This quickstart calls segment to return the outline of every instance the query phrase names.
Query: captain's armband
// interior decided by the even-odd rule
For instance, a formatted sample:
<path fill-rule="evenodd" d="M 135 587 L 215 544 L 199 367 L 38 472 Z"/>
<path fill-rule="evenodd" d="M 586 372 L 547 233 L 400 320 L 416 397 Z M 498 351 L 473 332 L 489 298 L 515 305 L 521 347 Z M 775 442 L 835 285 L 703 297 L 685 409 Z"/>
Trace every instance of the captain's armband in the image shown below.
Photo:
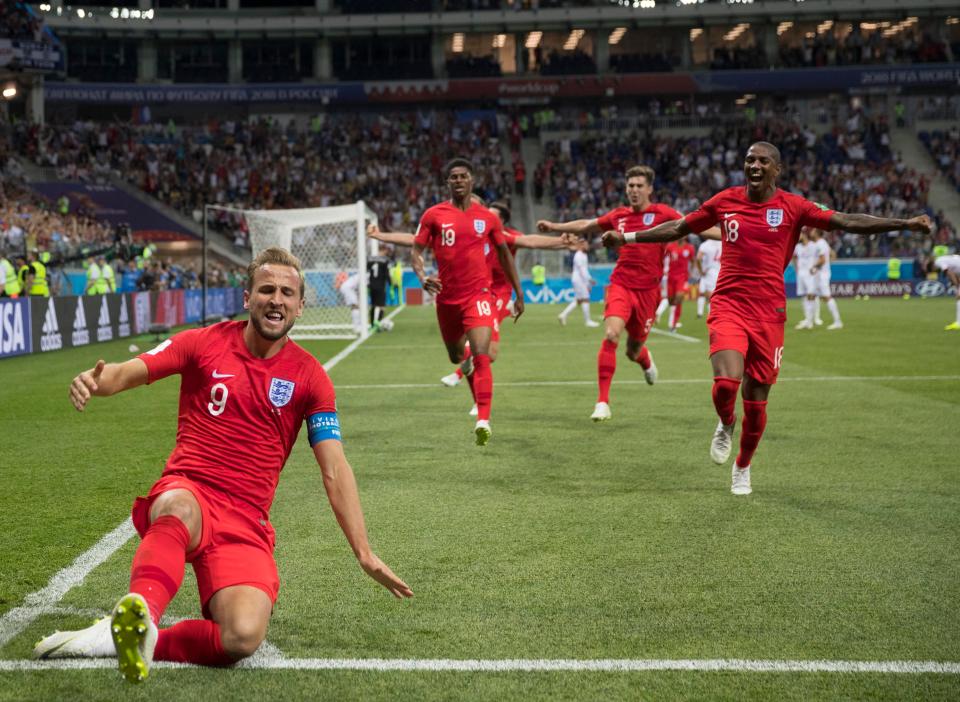
<path fill-rule="evenodd" d="M 336 412 L 319 412 L 308 416 L 308 436 L 311 447 L 324 440 L 334 439 L 341 442 L 341 431 L 338 416 Z"/>

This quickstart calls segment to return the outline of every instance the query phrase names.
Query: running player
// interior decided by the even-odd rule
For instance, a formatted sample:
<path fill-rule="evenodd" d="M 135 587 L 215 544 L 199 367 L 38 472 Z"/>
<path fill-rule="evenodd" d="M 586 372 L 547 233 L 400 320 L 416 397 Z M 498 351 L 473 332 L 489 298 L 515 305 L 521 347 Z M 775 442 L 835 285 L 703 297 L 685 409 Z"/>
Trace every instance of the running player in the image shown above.
<path fill-rule="evenodd" d="M 700 244 L 697 254 L 696 263 L 700 271 L 699 293 L 697 303 L 697 317 L 701 318 L 706 310 L 709 315 L 710 307 L 709 302 L 715 288 L 721 265 L 721 242 L 711 239 L 706 239 Z"/>
<path fill-rule="evenodd" d="M 512 299 L 513 289 L 511 284 L 504 273 L 495 250 L 491 250 L 486 260 L 490 267 L 492 280 L 492 287 L 496 300 L 496 325 L 492 334 L 489 349 L 491 363 L 498 358 L 500 334 L 500 323 L 510 316 L 513 305 Z M 503 226 L 504 237 L 513 256 L 518 248 L 539 249 L 559 249 L 568 248 L 569 244 L 562 238 L 549 236 L 524 234 L 508 226 L 511 216 L 510 208 L 504 203 L 498 201 L 489 206 L 490 211 L 498 217 Z M 457 367 L 454 372 L 440 379 L 443 384 L 452 387 L 457 386 L 465 375 L 470 383 L 473 395 L 473 363 L 469 343 L 464 347 L 464 359 Z M 370 224 L 367 230 L 368 236 L 383 242 L 404 246 L 414 246 L 414 234 L 398 232 L 382 233 L 376 225 Z M 477 405 L 475 401 L 469 415 L 475 416 L 479 413 Z M 474 196 L 476 202 L 482 204 L 480 200 Z"/>
<path fill-rule="evenodd" d="M 571 284 L 573 288 L 575 298 L 557 317 L 561 325 L 565 325 L 569 315 L 578 305 L 581 309 L 583 314 L 585 326 L 590 327 L 599 327 L 598 323 L 591 319 L 590 312 L 590 299 L 592 286 L 596 283 L 590 275 L 588 253 L 591 244 L 587 238 L 578 237 L 576 242 L 571 277 Z"/>
<path fill-rule="evenodd" d="M 909 219 L 895 219 L 835 212 L 775 186 L 781 171 L 780 151 L 766 141 L 750 145 L 743 164 L 747 185 L 728 188 L 704 203 L 700 209 L 680 220 L 670 221 L 645 231 L 615 231 L 604 234 L 604 243 L 672 241 L 720 222 L 723 230 L 723 262 L 707 323 L 710 334 L 710 351 L 714 377 L 713 401 L 720 419 L 711 443 L 710 454 L 715 463 L 723 464 L 729 457 L 735 425 L 736 394 L 742 382 L 744 415 L 739 454 L 733 464 L 731 492 L 736 495 L 750 494 L 750 464 L 765 427 L 767 398 L 781 368 L 786 307 L 783 273 L 790 259 L 802 226 L 844 230 L 852 233 L 871 234 L 895 230 L 930 231 L 932 224 L 926 214 Z"/>
<path fill-rule="evenodd" d="M 598 397 L 591 419 L 596 422 L 608 420 L 612 415 L 609 403 L 610 386 L 616 369 L 616 351 L 623 330 L 627 331 L 626 357 L 642 367 L 647 384 L 656 383 L 658 370 L 645 344 L 654 320 L 656 306 L 660 298 L 660 285 L 666 246 L 660 244 L 652 246 L 625 246 L 621 248 L 606 294 L 604 317 L 604 339 L 597 357 Z M 629 205 L 617 208 L 598 218 L 557 223 L 545 220 L 538 221 L 538 230 L 545 232 L 567 232 L 583 236 L 614 230 L 622 232 L 653 227 L 660 223 L 681 218 L 681 214 L 669 206 L 650 202 L 655 174 L 649 166 L 635 166 L 626 171 L 626 192 Z"/>
<path fill-rule="evenodd" d="M 835 254 L 820 229 L 815 228 L 810 231 L 811 240 L 817 253 L 817 260 L 814 265 L 816 280 L 816 288 L 817 298 L 815 304 L 814 325 L 821 325 L 820 314 L 820 305 L 821 301 L 825 303 L 832 317 L 832 322 L 826 329 L 831 330 L 837 330 L 843 328 L 837 303 L 832 297 L 830 285 L 831 279 L 831 261 Z"/>
<path fill-rule="evenodd" d="M 454 159 L 445 166 L 444 171 L 451 196 L 449 200 L 429 208 L 422 216 L 415 238 L 411 260 L 412 268 L 426 291 L 436 296 L 436 310 L 442 337 L 452 363 L 464 362 L 464 346 L 468 340 L 473 354 L 474 389 L 478 408 L 478 417 L 475 427 L 476 444 L 486 445 L 491 435 L 490 412 L 493 390 L 493 378 L 490 364 L 489 347 L 494 328 L 498 326 L 496 302 L 492 289 L 492 279 L 487 257 L 491 248 L 495 250 L 505 275 L 517 297 L 514 306 L 516 319 L 524 310 L 523 294 L 512 256 L 505 240 L 501 223 L 495 215 L 472 199 L 474 177 L 472 164 L 464 159 Z M 428 245 L 432 248 L 439 270 L 438 275 L 429 276 L 424 273 L 423 251 Z"/>
<path fill-rule="evenodd" d="M 669 313 L 668 322 L 670 331 L 675 331 L 682 326 L 679 320 L 682 312 L 682 302 L 687 291 L 691 264 L 695 256 L 695 249 L 689 241 L 683 242 L 674 241 L 667 244 L 666 248 L 667 286 L 667 298 L 669 302 Z"/>
<path fill-rule="evenodd" d="M 955 321 L 945 326 L 945 331 L 960 331 L 960 255 L 946 255 L 935 258 L 934 265 L 936 268 L 945 272 L 948 279 L 955 289 L 956 299 L 956 317 Z"/>
<path fill-rule="evenodd" d="M 320 363 L 287 336 L 304 307 L 304 280 L 300 261 L 281 248 L 270 248 L 259 254 L 249 267 L 243 307 L 249 310 L 249 322 L 226 322 L 177 334 L 150 351 L 121 364 L 99 363 L 75 377 L 70 386 L 70 401 L 81 412 L 93 395 L 105 397 L 177 374 L 182 375 L 176 445 L 158 482 L 133 504 L 132 520 L 142 539 L 132 562 L 129 593 L 120 599 L 111 616 L 81 631 L 58 632 L 38 642 L 33 653 L 40 658 L 117 656 L 121 672 L 132 683 L 146 679 L 152 659 L 224 667 L 253 654 L 264 640 L 280 584 L 274 559 L 274 531 L 268 519 L 279 477 L 304 422 L 333 512 L 363 570 L 397 597 L 412 597 L 412 590 L 370 550 L 353 472 L 343 451 L 333 386 Z M 162 614 L 181 586 L 186 561 L 193 564 L 204 619 L 188 620 L 158 631 Z"/>

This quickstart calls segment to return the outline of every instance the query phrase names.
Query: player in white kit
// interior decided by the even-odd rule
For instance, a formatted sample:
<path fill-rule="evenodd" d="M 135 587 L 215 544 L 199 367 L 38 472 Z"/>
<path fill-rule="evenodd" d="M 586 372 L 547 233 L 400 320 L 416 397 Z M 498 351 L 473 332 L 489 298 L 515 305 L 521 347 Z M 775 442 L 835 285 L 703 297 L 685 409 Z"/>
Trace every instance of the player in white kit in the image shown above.
<path fill-rule="evenodd" d="M 700 272 L 699 293 L 697 301 L 697 317 L 701 318 L 706 310 L 709 315 L 709 300 L 715 288 L 721 266 L 721 242 L 711 239 L 706 239 L 699 246 L 696 258 L 696 262 Z"/>
<path fill-rule="evenodd" d="M 359 299 L 359 289 L 360 277 L 359 273 L 351 273 L 340 286 L 339 291 L 344 300 L 345 304 L 351 308 L 351 318 L 354 329 L 359 332 L 363 329 L 360 318 Z"/>
<path fill-rule="evenodd" d="M 794 328 L 799 329 L 812 329 L 814 325 L 815 309 L 819 286 L 816 266 L 819 256 L 816 248 L 810 237 L 809 229 L 805 227 L 801 232 L 799 240 L 794 249 L 794 263 L 797 280 L 797 293 L 802 299 L 804 318 Z"/>
<path fill-rule="evenodd" d="M 956 320 L 945 327 L 945 331 L 960 331 L 960 255 L 945 255 L 935 259 L 934 264 L 936 268 L 945 272 L 949 280 L 955 288 L 956 300 Z"/>
<path fill-rule="evenodd" d="M 588 259 L 589 241 L 581 237 L 577 242 L 573 260 L 573 267 L 571 277 L 571 281 L 575 296 L 575 300 L 569 303 L 567 307 L 557 316 L 561 325 L 565 325 L 569 315 L 578 305 L 581 309 L 584 317 L 584 322 L 587 327 L 598 327 L 599 323 L 590 318 L 590 303 L 591 287 L 595 282 L 589 274 Z"/>
<path fill-rule="evenodd" d="M 832 248 L 823 236 L 823 232 L 817 228 L 810 231 L 811 240 L 817 252 L 817 260 L 815 265 L 817 269 L 817 298 L 814 309 L 814 324 L 818 325 L 822 324 L 820 317 L 820 301 L 825 303 L 832 317 L 832 322 L 826 329 L 831 330 L 837 330 L 843 327 L 836 301 L 832 298 L 830 286 L 831 272 L 831 260 L 834 255 Z"/>

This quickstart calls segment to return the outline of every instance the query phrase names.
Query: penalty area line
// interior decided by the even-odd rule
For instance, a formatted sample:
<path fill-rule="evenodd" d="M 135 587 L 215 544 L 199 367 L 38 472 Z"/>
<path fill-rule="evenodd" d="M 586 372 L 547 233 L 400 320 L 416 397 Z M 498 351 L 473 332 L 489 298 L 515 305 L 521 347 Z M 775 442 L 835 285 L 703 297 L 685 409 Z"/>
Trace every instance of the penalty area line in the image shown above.
<path fill-rule="evenodd" d="M 89 573 L 105 561 L 131 538 L 135 532 L 131 519 L 127 519 L 103 537 L 91 548 L 76 558 L 71 565 L 55 573 L 45 587 L 26 596 L 23 604 L 8 611 L 0 618 L 0 649 L 25 629 L 38 617 L 49 612 L 69 590 L 81 584 Z"/>
<path fill-rule="evenodd" d="M 960 663 L 931 661 L 767 660 L 735 659 L 501 659 L 492 660 L 472 659 L 287 659 L 267 657 L 254 664 L 252 660 L 243 662 L 244 669 L 294 670 L 303 671 L 345 670 L 378 672 L 614 672 L 678 671 L 703 672 L 779 673 L 820 673 L 939 674 L 960 675 Z M 95 659 L 66 659 L 53 661 L 9 660 L 0 661 L 0 672 L 15 671 L 97 670 L 116 668 L 116 661 L 109 658 Z M 178 668 L 191 667 L 184 664 L 156 662 L 152 668 Z"/>
<path fill-rule="evenodd" d="M 346 347 L 325 363 L 323 363 L 324 370 L 328 372 L 340 362 L 346 358 L 361 345 L 373 335 L 367 334 L 366 336 L 362 336 L 352 342 Z M 401 305 L 383 319 L 390 320 L 406 307 Z"/>

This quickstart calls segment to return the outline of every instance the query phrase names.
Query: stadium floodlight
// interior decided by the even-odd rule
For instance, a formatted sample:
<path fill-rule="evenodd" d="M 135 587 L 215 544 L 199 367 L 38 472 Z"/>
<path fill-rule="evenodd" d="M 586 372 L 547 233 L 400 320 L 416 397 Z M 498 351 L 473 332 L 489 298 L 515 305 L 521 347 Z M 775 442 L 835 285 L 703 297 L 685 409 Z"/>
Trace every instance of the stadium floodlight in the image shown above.
<path fill-rule="evenodd" d="M 542 38 L 542 31 L 533 31 L 528 34 L 524 44 L 525 48 L 530 49 L 534 49 L 538 47 Z"/>
<path fill-rule="evenodd" d="M 353 204 L 339 206 L 281 210 L 247 210 L 207 205 L 207 210 L 222 210 L 242 215 L 246 219 L 254 257 L 264 249 L 274 246 L 285 248 L 300 259 L 304 270 L 306 302 L 303 315 L 291 332 L 294 339 L 352 339 L 369 334 L 366 322 L 368 313 L 366 274 L 367 255 L 376 242 L 365 235 L 367 225 L 378 221 L 375 213 L 361 200 Z M 339 289 L 344 280 L 359 272 L 357 296 L 361 323 L 358 329 L 354 327 L 350 309 L 340 294 Z"/>
<path fill-rule="evenodd" d="M 492 45 L 493 48 L 501 48 L 505 47 L 506 43 L 507 35 L 502 33 L 494 35 Z"/>
<path fill-rule="evenodd" d="M 5 84 L 2 90 L 2 94 L 3 98 L 7 100 L 11 100 L 17 96 L 18 92 L 17 86 L 15 82 L 10 82 Z"/>
<path fill-rule="evenodd" d="M 611 45 L 617 45 L 623 38 L 627 31 L 627 27 L 618 27 L 613 30 L 609 36 L 608 43 Z"/>
<path fill-rule="evenodd" d="M 464 34 L 460 32 L 453 34 L 452 41 L 452 51 L 455 53 L 462 53 L 464 48 Z"/>
<path fill-rule="evenodd" d="M 576 48 L 586 31 L 582 29 L 573 29 L 570 33 L 563 46 L 563 50 L 570 51 Z"/>

